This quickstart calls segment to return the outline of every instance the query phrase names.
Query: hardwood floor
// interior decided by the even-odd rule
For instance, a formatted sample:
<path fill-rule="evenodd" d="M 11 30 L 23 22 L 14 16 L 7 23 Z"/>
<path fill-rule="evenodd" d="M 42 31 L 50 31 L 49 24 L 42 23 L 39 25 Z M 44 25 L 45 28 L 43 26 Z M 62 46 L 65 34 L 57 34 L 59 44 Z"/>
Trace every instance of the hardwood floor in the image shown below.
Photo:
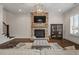
<path fill-rule="evenodd" d="M 79 45 L 75 43 L 65 39 L 50 39 L 49 42 L 50 43 L 56 42 L 57 43 L 64 48 L 65 47 L 74 45 L 76 49 L 79 49 Z"/>
<path fill-rule="evenodd" d="M 11 48 L 15 47 L 18 43 L 23 42 L 33 42 L 28 38 L 17 38 L 15 39 L 14 39 L 10 41 L 6 42 L 2 44 L 0 44 L 0 49 Z"/>
<path fill-rule="evenodd" d="M 25 38 L 27 39 L 23 38 L 16 38 L 18 39 L 14 39 L 10 41 L 6 42 L 2 44 L 0 44 L 0 49 L 11 48 L 15 47 L 18 43 L 23 42 L 28 42 L 26 43 L 30 42 L 34 42 L 29 39 L 31 38 Z M 51 39 L 47 42 L 52 43 L 56 42 L 57 43 L 64 48 L 65 47 L 74 45 L 76 48 L 77 49 L 79 49 L 79 45 L 68 40 L 64 39 L 59 39 L 61 40 L 57 39 Z"/>

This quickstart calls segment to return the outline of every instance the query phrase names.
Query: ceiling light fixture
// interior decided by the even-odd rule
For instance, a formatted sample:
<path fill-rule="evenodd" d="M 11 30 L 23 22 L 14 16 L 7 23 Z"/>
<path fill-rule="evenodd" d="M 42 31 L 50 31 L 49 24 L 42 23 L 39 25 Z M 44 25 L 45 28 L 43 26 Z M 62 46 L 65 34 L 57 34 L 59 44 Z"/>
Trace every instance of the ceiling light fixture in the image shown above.
<path fill-rule="evenodd" d="M 46 11 L 46 8 L 43 6 L 45 5 L 43 5 L 39 3 L 40 4 L 36 4 L 33 9 L 32 11 L 35 12 L 39 12 L 37 13 L 44 12 Z"/>
<path fill-rule="evenodd" d="M 20 12 L 23 10 L 21 9 L 17 10 Z"/>
<path fill-rule="evenodd" d="M 59 12 L 63 11 L 61 10 L 63 9 L 58 9 Z"/>

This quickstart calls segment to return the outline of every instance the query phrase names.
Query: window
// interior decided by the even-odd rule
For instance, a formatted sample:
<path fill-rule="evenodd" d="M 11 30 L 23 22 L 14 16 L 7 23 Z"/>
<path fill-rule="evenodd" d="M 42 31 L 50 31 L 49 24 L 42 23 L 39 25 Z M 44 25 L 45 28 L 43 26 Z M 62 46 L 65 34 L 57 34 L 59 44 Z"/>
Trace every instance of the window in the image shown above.
<path fill-rule="evenodd" d="M 70 33 L 74 35 L 79 36 L 79 15 L 74 15 L 76 16 L 71 16 L 70 19 Z"/>

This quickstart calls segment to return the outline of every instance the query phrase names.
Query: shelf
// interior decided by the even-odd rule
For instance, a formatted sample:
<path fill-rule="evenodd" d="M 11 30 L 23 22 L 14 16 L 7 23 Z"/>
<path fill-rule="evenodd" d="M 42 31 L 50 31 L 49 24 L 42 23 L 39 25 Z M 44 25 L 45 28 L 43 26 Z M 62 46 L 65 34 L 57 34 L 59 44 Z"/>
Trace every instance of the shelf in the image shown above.
<path fill-rule="evenodd" d="M 51 24 L 51 38 L 62 39 L 63 37 L 63 24 Z"/>

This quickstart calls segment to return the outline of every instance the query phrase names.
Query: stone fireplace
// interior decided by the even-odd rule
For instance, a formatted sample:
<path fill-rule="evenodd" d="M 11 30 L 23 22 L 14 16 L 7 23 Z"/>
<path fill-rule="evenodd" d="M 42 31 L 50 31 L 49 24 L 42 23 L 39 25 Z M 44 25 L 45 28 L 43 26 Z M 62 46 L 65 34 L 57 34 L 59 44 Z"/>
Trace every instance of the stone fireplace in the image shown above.
<path fill-rule="evenodd" d="M 31 34 L 32 38 L 33 39 L 48 39 L 48 14 L 49 13 L 45 12 L 40 13 L 34 12 L 31 13 L 32 17 L 32 27 L 31 25 L 32 31 L 32 36 Z"/>

